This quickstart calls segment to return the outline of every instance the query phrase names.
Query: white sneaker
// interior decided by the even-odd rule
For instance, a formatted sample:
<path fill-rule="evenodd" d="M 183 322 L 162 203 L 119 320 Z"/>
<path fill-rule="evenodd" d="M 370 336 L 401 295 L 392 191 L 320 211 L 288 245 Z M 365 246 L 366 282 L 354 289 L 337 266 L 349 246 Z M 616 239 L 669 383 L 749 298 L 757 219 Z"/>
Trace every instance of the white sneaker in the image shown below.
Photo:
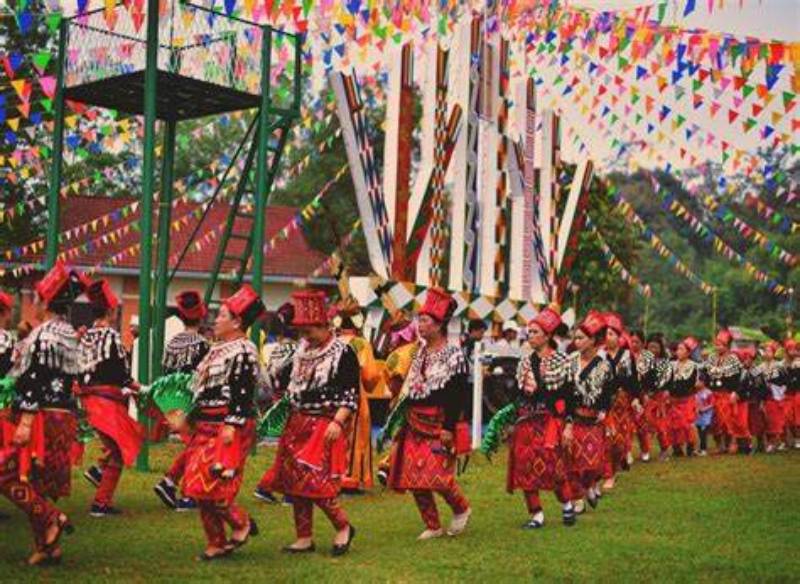
<path fill-rule="evenodd" d="M 628 452 L 627 455 L 626 460 L 628 465 L 631 466 L 634 464 L 634 457 L 631 452 Z"/>
<path fill-rule="evenodd" d="M 800 439 L 796 439 L 794 444 L 794 448 L 796 449 L 800 449 Z"/>
<path fill-rule="evenodd" d="M 417 539 L 419 541 L 423 541 L 438 538 L 444 536 L 444 530 L 441 528 L 435 530 L 427 529 L 420 534 Z"/>
<path fill-rule="evenodd" d="M 651 458 L 649 452 L 648 452 L 641 454 L 641 461 L 644 462 L 649 462 Z"/>
<path fill-rule="evenodd" d="M 468 524 L 469 518 L 471 514 L 471 509 L 467 509 L 466 511 L 460 514 L 453 516 L 450 526 L 447 530 L 447 534 L 450 536 L 455 536 L 463 532 Z"/>
<path fill-rule="evenodd" d="M 782 452 L 786 451 L 786 444 L 783 442 L 782 442 L 778 445 L 777 450 L 777 451 Z"/>
<path fill-rule="evenodd" d="M 700 450 L 699 452 L 698 450 L 697 456 L 702 457 L 708 456 L 707 455 L 707 451 L 705 450 Z"/>

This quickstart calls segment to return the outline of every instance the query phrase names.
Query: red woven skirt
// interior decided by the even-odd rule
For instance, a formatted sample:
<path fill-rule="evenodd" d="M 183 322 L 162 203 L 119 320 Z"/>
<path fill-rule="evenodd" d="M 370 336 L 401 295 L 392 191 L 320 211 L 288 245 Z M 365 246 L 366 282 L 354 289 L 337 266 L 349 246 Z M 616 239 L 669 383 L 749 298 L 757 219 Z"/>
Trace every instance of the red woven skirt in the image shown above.
<path fill-rule="evenodd" d="M 511 435 L 507 478 L 507 489 L 509 493 L 519 488 L 524 491 L 541 490 L 553 490 L 567 479 L 563 453 L 560 443 L 561 421 L 548 413 L 541 413 L 527 417 L 517 422 Z"/>
<path fill-rule="evenodd" d="M 570 482 L 574 485 L 586 488 L 602 477 L 606 445 L 605 440 L 605 427 L 601 424 L 590 424 L 574 423 L 573 428 L 573 442 L 567 467 L 567 472 Z"/>
<path fill-rule="evenodd" d="M 324 442 L 324 434 L 333 416 L 310 415 L 294 410 L 290 415 L 279 443 L 275 461 L 260 483 L 260 487 L 292 496 L 316 499 L 336 498 L 340 490 L 342 477 L 346 470 L 347 440 L 343 433 L 333 445 L 327 446 Z"/>
<path fill-rule="evenodd" d="M 650 397 L 645 406 L 645 410 L 644 415 L 652 431 L 659 434 L 664 434 L 668 432 L 669 428 L 669 396 L 661 392 Z"/>
<path fill-rule="evenodd" d="M 398 491 L 411 490 L 432 490 L 449 489 L 454 485 L 455 477 L 456 456 L 444 447 L 439 437 L 442 428 L 443 412 L 441 408 L 412 406 L 407 415 L 407 424 L 398 434 L 392 447 L 390 458 L 390 471 L 388 483 L 390 487 Z"/>
<path fill-rule="evenodd" d="M 785 422 L 788 427 L 793 428 L 800 427 L 800 393 L 791 394 L 787 393 L 784 400 L 785 408 Z"/>
<path fill-rule="evenodd" d="M 621 435 L 621 440 L 625 440 L 623 447 L 626 454 L 629 449 L 631 442 L 631 438 L 635 428 L 630 394 L 623 390 L 619 390 L 616 395 L 610 412 L 608 417 L 613 419 L 616 427 Z"/>
<path fill-rule="evenodd" d="M 670 427 L 673 432 L 688 432 L 692 430 L 696 416 L 696 402 L 693 396 L 670 398 L 670 406 L 669 413 Z"/>
<path fill-rule="evenodd" d="M 738 401 L 731 405 L 731 432 L 732 436 L 738 439 L 746 439 L 750 438 L 749 425 L 749 404 L 744 401 Z"/>
<path fill-rule="evenodd" d="M 199 422 L 195 423 L 191 439 L 186 448 L 186 468 L 181 487 L 185 496 L 198 500 L 213 500 L 228 506 L 234 500 L 242 484 L 246 459 L 255 440 L 255 422 L 249 419 L 245 426 L 236 429 L 234 440 L 230 445 L 223 444 L 220 434 L 225 424 L 218 422 Z"/>
<path fill-rule="evenodd" d="M 714 414 L 711 429 L 713 435 L 733 435 L 733 410 L 730 396 L 730 392 L 724 391 L 717 391 L 712 393 L 712 398 L 714 409 Z"/>
<path fill-rule="evenodd" d="M 766 433 L 775 436 L 783 436 L 786 420 L 786 409 L 784 404 L 787 400 L 781 401 L 770 399 L 765 401 Z"/>
<path fill-rule="evenodd" d="M 748 402 L 748 425 L 749 431 L 752 436 L 760 436 L 766 432 L 766 417 L 760 402 Z"/>
<path fill-rule="evenodd" d="M 144 435 L 143 427 L 135 420 L 131 418 L 128 412 L 127 400 L 122 394 L 120 388 L 111 386 L 82 387 L 81 394 L 81 403 L 87 414 L 87 420 L 93 428 L 112 439 L 121 451 L 124 464 L 129 467 L 134 463 L 139 453 Z"/>
<path fill-rule="evenodd" d="M 27 447 L 21 449 L 13 447 L 9 444 L 5 445 L 0 456 L 0 482 L 7 480 L 21 478 L 29 480 L 40 495 L 53 500 L 71 495 L 71 448 L 76 436 L 77 421 L 73 412 L 62 410 L 44 410 L 37 413 L 33 424 L 31 441 Z"/>

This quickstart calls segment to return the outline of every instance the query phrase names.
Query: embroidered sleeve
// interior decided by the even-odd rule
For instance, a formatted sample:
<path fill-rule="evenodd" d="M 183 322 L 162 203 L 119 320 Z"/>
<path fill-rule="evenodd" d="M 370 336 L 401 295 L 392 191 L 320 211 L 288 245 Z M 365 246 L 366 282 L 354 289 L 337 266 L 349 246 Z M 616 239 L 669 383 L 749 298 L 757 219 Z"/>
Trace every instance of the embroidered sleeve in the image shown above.
<path fill-rule="evenodd" d="M 332 382 L 332 390 L 330 398 L 331 404 L 337 407 L 344 407 L 348 409 L 352 412 L 356 411 L 358 407 L 358 391 L 360 380 L 360 366 L 355 351 L 348 345 L 342 354 Z"/>
<path fill-rule="evenodd" d="M 243 426 L 248 418 L 252 416 L 253 403 L 256 381 L 257 360 L 252 352 L 241 352 L 232 359 L 228 379 L 227 389 L 230 395 L 228 409 L 228 413 L 225 418 L 225 423 L 238 426 Z"/>

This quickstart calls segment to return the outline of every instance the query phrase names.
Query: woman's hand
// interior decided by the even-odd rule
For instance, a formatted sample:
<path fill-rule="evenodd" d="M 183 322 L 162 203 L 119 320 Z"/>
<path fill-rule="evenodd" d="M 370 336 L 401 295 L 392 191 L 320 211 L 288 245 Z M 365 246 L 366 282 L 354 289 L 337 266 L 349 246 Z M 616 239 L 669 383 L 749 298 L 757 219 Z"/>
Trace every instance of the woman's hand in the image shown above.
<path fill-rule="evenodd" d="M 342 433 L 342 428 L 340 424 L 335 421 L 331 421 L 327 428 L 324 436 L 326 444 L 332 444 L 341 437 Z"/>
<path fill-rule="evenodd" d="M 21 448 L 26 446 L 30 442 L 31 432 L 31 426 L 29 423 L 21 422 L 17 427 L 13 436 L 12 441 L 13 445 Z"/>
<path fill-rule="evenodd" d="M 443 446 L 448 449 L 448 450 L 452 448 L 454 441 L 454 436 L 452 431 L 442 429 L 440 433 L 440 440 Z"/>
<path fill-rule="evenodd" d="M 221 436 L 222 440 L 225 445 L 229 445 L 233 443 L 235 435 L 236 428 L 234 426 L 225 424 L 222 429 Z"/>
<path fill-rule="evenodd" d="M 573 433 L 573 427 L 572 423 L 567 423 L 564 427 L 562 434 L 562 442 L 564 446 L 570 447 L 572 444 L 574 436 Z"/>
<path fill-rule="evenodd" d="M 601 411 L 598 415 L 597 417 L 597 421 L 599 422 L 603 422 L 606 418 L 606 413 L 605 411 Z"/>

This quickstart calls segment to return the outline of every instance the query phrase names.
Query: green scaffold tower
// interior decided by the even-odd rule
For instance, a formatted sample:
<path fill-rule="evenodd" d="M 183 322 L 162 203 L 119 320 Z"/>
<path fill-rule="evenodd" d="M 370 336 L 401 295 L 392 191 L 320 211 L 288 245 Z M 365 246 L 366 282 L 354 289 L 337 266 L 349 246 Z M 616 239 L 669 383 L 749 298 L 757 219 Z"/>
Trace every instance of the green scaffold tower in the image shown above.
<path fill-rule="evenodd" d="M 210 304 L 216 286 L 223 278 L 239 285 L 247 272 L 257 293 L 262 291 L 264 264 L 263 254 L 266 207 L 288 136 L 300 113 L 302 40 L 299 36 L 219 12 L 214 6 L 180 0 L 148 0 L 143 14 L 118 3 L 111 15 L 106 7 L 63 19 L 60 26 L 53 152 L 48 201 L 47 268 L 56 262 L 60 229 L 59 198 L 62 180 L 65 100 L 144 117 L 144 137 L 140 212 L 141 250 L 139 292 L 138 380 L 145 385 L 160 374 L 168 284 L 180 260 L 170 273 L 169 246 L 176 134 L 179 122 L 244 110 L 257 112 L 212 198 L 216 199 L 230 172 L 241 168 L 212 274 L 205 295 Z M 160 195 L 156 198 L 156 121 L 160 120 L 163 138 Z M 137 467 L 148 468 L 148 450 L 143 448 Z M 158 205 L 157 234 L 153 235 L 153 205 Z M 230 266 L 233 259 L 239 268 L 221 275 L 223 263 Z M 294 53 L 278 67 L 278 51 Z"/>

